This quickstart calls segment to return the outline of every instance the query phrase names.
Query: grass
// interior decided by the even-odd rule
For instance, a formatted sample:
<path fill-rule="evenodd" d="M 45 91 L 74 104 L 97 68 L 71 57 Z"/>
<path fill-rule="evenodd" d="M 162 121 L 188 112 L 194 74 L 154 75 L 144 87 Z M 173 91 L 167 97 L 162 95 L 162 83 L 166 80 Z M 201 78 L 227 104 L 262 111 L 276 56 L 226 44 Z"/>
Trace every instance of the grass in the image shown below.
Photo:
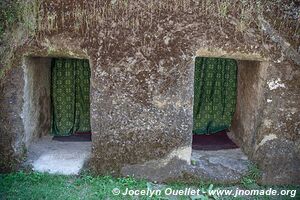
<path fill-rule="evenodd" d="M 52 199 L 56 200 L 65 199 L 70 199 L 74 200 L 79 199 L 171 199 L 171 196 L 155 196 L 151 198 L 146 196 L 133 197 L 118 195 L 113 195 L 112 190 L 115 188 L 119 188 L 123 193 L 126 188 L 133 189 L 153 190 L 170 188 L 177 189 L 193 188 L 202 190 L 203 194 L 199 196 L 182 196 L 177 199 L 203 199 L 201 200 L 210 199 L 243 199 L 242 197 L 238 198 L 222 196 L 222 198 L 210 196 L 206 193 L 210 189 L 223 188 L 235 188 L 237 187 L 246 189 L 250 187 L 247 183 L 244 187 L 243 183 L 235 186 L 221 185 L 205 184 L 201 182 L 190 185 L 182 183 L 174 183 L 166 185 L 160 185 L 145 181 L 146 180 L 137 180 L 131 177 L 123 178 L 114 178 L 110 176 L 90 176 L 89 174 L 85 174 L 78 176 L 70 176 L 54 175 L 30 172 L 31 173 L 19 172 L 15 173 L 5 174 L 0 175 L 0 199 Z M 300 188 L 295 186 L 283 187 L 274 187 L 277 189 L 296 189 L 300 192 Z M 266 196 L 254 197 L 250 199 L 270 199 Z M 255 189 L 266 189 L 269 187 L 260 186 L 256 184 Z M 253 184 L 256 182 L 251 182 L 251 188 L 254 189 Z M 247 177 L 248 182 L 251 178 Z M 295 199 L 299 198 L 300 196 L 296 196 Z"/>
<path fill-rule="evenodd" d="M 70 199 L 103 199 L 109 197 L 116 199 L 111 192 L 115 187 L 119 187 L 121 189 L 126 187 L 135 188 L 141 188 L 146 187 L 146 181 L 137 181 L 131 178 L 122 178 L 118 179 L 107 176 L 99 177 L 92 177 L 87 175 L 78 177 L 72 176 L 65 176 L 35 173 L 29 173 L 19 172 L 0 176 L 0 196 L 5 197 L 5 199 Z"/>

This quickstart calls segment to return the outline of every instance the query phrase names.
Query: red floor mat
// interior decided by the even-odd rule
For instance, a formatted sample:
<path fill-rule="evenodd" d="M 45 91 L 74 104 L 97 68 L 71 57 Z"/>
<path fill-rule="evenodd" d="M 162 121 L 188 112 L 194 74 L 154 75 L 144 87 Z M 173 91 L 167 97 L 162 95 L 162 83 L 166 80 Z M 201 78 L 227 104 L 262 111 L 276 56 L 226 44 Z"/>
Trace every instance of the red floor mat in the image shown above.
<path fill-rule="evenodd" d="M 84 132 L 86 133 L 78 133 L 68 136 L 55 136 L 51 139 L 58 141 L 65 142 L 86 142 L 91 141 L 91 133 Z"/>
<path fill-rule="evenodd" d="M 227 135 L 226 131 L 222 131 L 217 133 L 209 135 L 193 135 L 193 137 L 192 148 L 196 150 L 213 150 L 232 149 L 239 148 L 232 140 L 231 141 Z"/>

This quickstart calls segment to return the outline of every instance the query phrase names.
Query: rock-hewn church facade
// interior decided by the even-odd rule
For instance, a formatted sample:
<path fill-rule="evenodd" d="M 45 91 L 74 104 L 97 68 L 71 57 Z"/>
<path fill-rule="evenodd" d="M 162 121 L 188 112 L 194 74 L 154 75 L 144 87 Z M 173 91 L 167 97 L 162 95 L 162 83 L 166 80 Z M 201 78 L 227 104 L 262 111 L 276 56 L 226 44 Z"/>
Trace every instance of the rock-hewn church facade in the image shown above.
<path fill-rule="evenodd" d="M 182 169 L 190 163 L 193 121 L 194 77 L 195 57 L 217 57 L 235 59 L 237 63 L 237 103 L 230 130 L 230 137 L 263 172 L 262 181 L 266 183 L 300 183 L 300 75 L 298 43 L 285 32 L 278 30 L 276 24 L 272 24 L 272 17 L 258 12 L 255 2 L 242 4 L 237 1 L 229 5 L 225 1 L 215 5 L 208 1 L 189 0 L 163 1 L 143 1 L 59 0 L 29 1 L 23 14 L 24 22 L 15 27 L 11 34 L 10 49 L 2 59 L 5 64 L 0 82 L 0 137 L 1 172 L 15 169 L 26 154 L 26 150 L 31 143 L 49 132 L 50 124 L 50 99 L 49 78 L 52 58 L 75 58 L 88 60 L 91 69 L 90 88 L 90 116 L 92 135 L 92 156 L 89 164 L 94 172 L 142 176 L 146 174 L 156 173 L 165 174 L 164 179 L 184 177 Z"/>

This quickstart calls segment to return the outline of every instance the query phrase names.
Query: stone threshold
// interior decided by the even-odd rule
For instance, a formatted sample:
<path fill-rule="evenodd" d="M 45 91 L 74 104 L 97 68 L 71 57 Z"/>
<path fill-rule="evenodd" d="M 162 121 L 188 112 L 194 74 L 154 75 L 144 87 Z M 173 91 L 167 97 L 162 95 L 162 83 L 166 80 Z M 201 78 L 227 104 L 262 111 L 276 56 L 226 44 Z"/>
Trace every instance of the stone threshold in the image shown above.
<path fill-rule="evenodd" d="M 91 142 L 64 142 L 52 140 L 52 136 L 46 136 L 29 146 L 27 159 L 24 164 L 30 167 L 33 171 L 42 172 L 46 172 L 51 174 L 70 175 L 78 175 L 85 165 L 85 164 L 89 159 L 91 155 Z"/>

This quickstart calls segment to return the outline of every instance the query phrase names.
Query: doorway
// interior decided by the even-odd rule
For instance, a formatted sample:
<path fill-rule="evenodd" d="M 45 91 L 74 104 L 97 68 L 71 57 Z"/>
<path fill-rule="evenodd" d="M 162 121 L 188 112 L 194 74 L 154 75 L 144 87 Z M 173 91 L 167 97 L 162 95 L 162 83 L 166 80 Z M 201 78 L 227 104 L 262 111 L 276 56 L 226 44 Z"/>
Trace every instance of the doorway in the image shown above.
<path fill-rule="evenodd" d="M 231 141 L 227 135 L 227 132 L 230 128 L 236 105 L 237 89 L 237 63 L 234 59 L 220 58 L 196 57 L 195 62 L 194 94 L 193 117 L 193 149 L 202 150 L 215 150 L 237 148 L 237 146 Z"/>
<path fill-rule="evenodd" d="M 53 58 L 51 65 L 51 134 L 54 135 L 54 139 L 59 140 L 72 140 L 89 139 L 91 135 L 90 116 L 90 69 L 88 60 L 63 58 Z"/>
<path fill-rule="evenodd" d="M 22 138 L 27 150 L 27 158 L 23 165 L 30 167 L 35 171 L 63 174 L 67 175 L 72 174 L 79 174 L 90 158 L 91 154 L 91 145 L 90 104 L 90 82 L 91 72 L 88 60 L 80 59 L 40 57 L 25 57 L 23 67 L 25 76 L 24 95 L 23 119 L 24 127 L 24 137 Z"/>

